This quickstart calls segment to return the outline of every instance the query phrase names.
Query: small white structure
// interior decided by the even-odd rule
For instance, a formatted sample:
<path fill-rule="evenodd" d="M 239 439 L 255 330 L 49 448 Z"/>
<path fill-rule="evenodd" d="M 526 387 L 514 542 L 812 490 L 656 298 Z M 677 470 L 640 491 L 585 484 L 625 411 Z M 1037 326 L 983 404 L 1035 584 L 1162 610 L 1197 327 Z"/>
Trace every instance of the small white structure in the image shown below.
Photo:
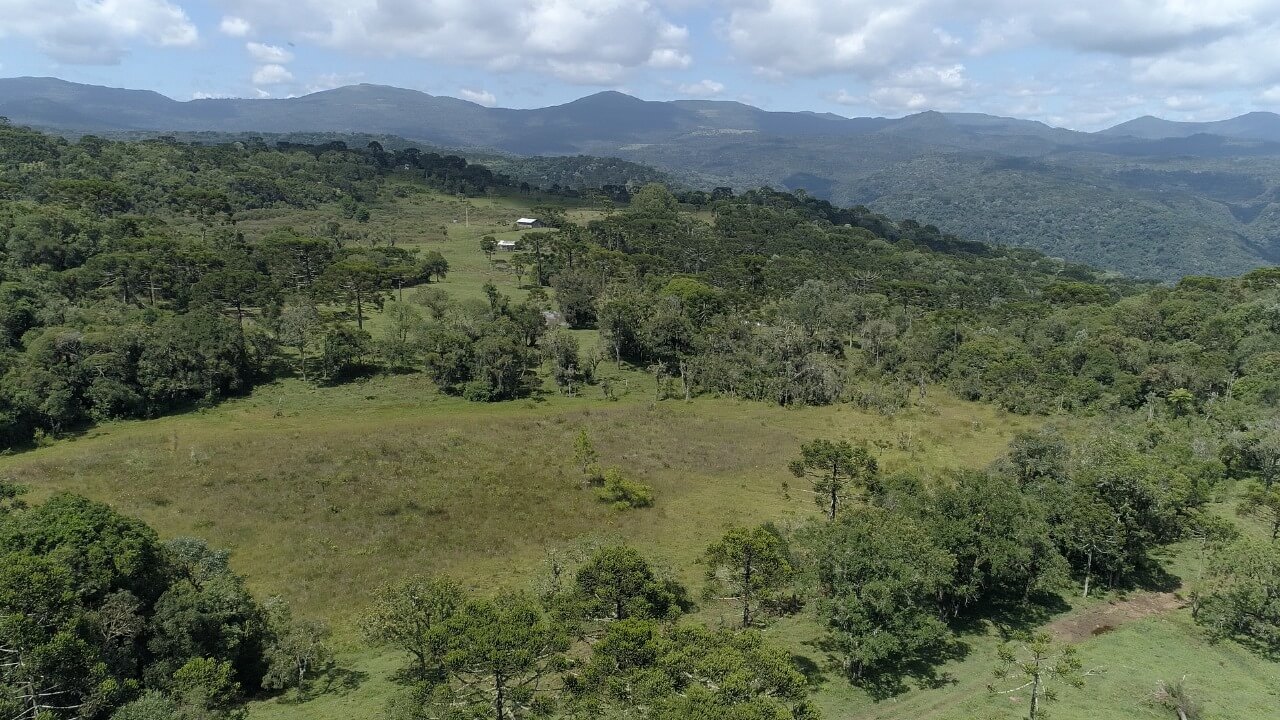
<path fill-rule="evenodd" d="M 543 227 L 543 223 L 539 220 L 534 218 L 520 218 L 515 222 L 518 229 L 530 229 Z"/>
<path fill-rule="evenodd" d="M 497 244 L 497 250 L 503 252 L 512 252 L 518 249 L 518 243 L 513 240 L 500 240 Z"/>

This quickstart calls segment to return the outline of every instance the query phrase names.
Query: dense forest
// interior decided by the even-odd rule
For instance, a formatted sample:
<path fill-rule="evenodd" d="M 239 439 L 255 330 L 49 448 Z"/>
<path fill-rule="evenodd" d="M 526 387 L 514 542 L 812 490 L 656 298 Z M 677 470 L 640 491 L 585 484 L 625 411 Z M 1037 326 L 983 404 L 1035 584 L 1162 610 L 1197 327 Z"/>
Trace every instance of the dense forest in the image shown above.
<path fill-rule="evenodd" d="M 547 228 L 520 234 L 519 250 L 499 260 L 492 236 L 476 248 L 519 275 L 529 294 L 519 302 L 488 284 L 482 298 L 456 299 L 433 285 L 450 272 L 448 260 L 358 232 L 385 199 L 426 187 L 453 195 L 530 194 L 532 186 L 457 157 L 370 145 L 239 142 L 225 145 L 61 139 L 0 125 L 0 448 L 24 449 L 111 419 L 151 417 L 211 404 L 282 376 L 335 385 L 361 373 L 424 373 L 441 391 L 479 404 L 556 393 L 614 395 L 603 365 L 637 367 L 654 378 L 655 401 L 720 396 L 791 407 L 844 404 L 892 416 L 939 388 L 1019 414 L 1100 419 L 1081 437 L 1049 428 L 1021 433 L 991 467 L 936 476 L 881 469 L 875 448 L 823 437 L 787 449 L 788 492 L 813 493 L 814 513 L 802 524 L 735 526 L 703 551 L 704 587 L 693 589 L 627 544 L 608 544 L 555 558 L 538 587 L 492 596 L 438 575 L 416 575 L 379 589 L 358 613 L 362 641 L 404 654 L 403 689 L 386 711 L 394 718 L 555 717 L 816 719 L 809 676 L 758 629 L 804 607 L 821 619 L 823 652 L 839 673 L 878 698 L 890 697 L 908 681 L 928 682 L 941 662 L 963 651 L 958 628 L 975 619 L 1030 615 L 1062 594 L 1161 586 L 1168 579 L 1157 553 L 1174 543 L 1194 539 L 1214 554 L 1213 571 L 1189 590 L 1205 633 L 1274 654 L 1280 634 L 1280 550 L 1219 513 L 1223 492 L 1243 490 L 1242 511 L 1276 536 L 1280 525 L 1280 450 L 1273 410 L 1280 394 L 1280 271 L 1265 268 L 1236 279 L 1185 277 L 1175 287 L 1121 280 L 1033 252 L 968 242 L 933 227 L 769 188 L 741 192 L 616 185 L 570 195 L 594 214 L 580 222 L 559 203 L 536 208 Z M 253 598 L 221 553 L 194 539 L 161 540 L 149 527 L 69 494 L 27 504 L 16 483 L 0 483 L 0 709 L 5 717 L 236 718 L 246 697 L 319 692 L 339 676 L 321 624 L 295 618 L 284 603 Z M 1003 653 L 998 684 L 1035 683 L 1030 707 L 1054 699 L 1047 681 L 1085 682 L 1071 649 L 1037 635 Z M 573 449 L 582 482 L 621 512 L 644 512 L 654 495 L 623 468 L 605 467 L 585 430 Z M 250 209 L 335 208 L 345 222 L 244 233 L 238 217 Z M 712 629 L 690 615 L 716 602 L 733 605 L 734 625 Z M 586 349 L 566 326 L 599 330 L 602 347 Z M 364 327 L 375 308 L 383 322 Z"/>

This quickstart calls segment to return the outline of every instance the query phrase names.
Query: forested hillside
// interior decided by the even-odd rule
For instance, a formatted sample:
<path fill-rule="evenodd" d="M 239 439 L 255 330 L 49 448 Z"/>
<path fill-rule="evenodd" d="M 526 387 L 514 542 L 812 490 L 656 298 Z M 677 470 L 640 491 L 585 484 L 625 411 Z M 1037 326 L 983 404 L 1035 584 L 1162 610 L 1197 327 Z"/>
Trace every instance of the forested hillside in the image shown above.
<path fill-rule="evenodd" d="M 0 78 L 0 116 L 64 133 L 288 133 L 302 142 L 323 143 L 325 133 L 370 134 L 390 150 L 404 147 L 396 138 L 448 148 L 463 148 L 468 157 L 490 156 L 495 168 L 536 185 L 572 187 L 667 180 L 708 191 L 716 187 L 797 189 L 844 206 L 861 204 L 894 217 L 910 217 L 970 239 L 1024 248 L 1136 277 L 1172 281 L 1188 274 L 1237 275 L 1280 259 L 1280 122 L 1274 114 L 1256 113 L 1214 123 L 1180 124 L 1142 118 L 1099 133 L 1076 132 L 1035 122 L 970 113 L 924 112 L 900 118 L 846 118 L 829 114 L 766 111 L 740 103 L 716 101 L 649 102 L 612 91 L 557 106 L 523 110 L 484 107 L 461 100 L 384 86 L 358 85 L 279 100 L 214 99 L 180 102 L 152 93 L 80 85 L 47 78 Z M 623 160 L 572 159 L 581 153 Z M 566 159 L 515 158 L 539 155 Z"/>
<path fill-rule="evenodd" d="M 789 192 L 673 189 L 657 183 L 549 190 L 461 158 L 404 147 L 245 141 L 212 145 L 60 138 L 0 125 L 0 698 L 5 718 L 159 718 L 597 718 L 791 720 L 888 717 L 967 718 L 1012 718 L 1045 704 L 1069 717 L 1171 717 L 1200 702 L 1225 718 L 1269 718 L 1262 688 L 1275 686 L 1280 570 L 1280 458 L 1275 407 L 1280 393 L 1280 271 L 1268 267 L 1231 279 L 1187 275 L 1172 287 L 1132 281 L 1025 249 L 978 244 L 921 223 Z M 546 227 L 515 230 L 530 215 Z"/>

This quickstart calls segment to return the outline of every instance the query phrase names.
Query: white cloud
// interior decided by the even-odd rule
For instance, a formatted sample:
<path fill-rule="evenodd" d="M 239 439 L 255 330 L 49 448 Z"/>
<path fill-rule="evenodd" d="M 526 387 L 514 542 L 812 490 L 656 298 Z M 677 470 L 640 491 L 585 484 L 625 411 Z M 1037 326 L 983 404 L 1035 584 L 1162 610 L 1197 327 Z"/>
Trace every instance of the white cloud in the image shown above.
<path fill-rule="evenodd" d="M 164 0 L 99 0 L 95 2 L 80 0 L 0 0 L 0 38 L 15 36 L 32 40 L 41 52 L 59 62 L 71 64 L 117 64 L 125 56 L 131 43 L 140 41 L 154 46 L 177 47 L 193 45 L 198 39 L 198 30 L 181 8 Z"/>
<path fill-rule="evenodd" d="M 293 54 L 286 49 L 278 46 L 251 41 L 246 44 L 246 48 L 252 58 L 259 63 L 270 64 L 280 64 L 287 63 L 293 60 Z"/>
<path fill-rule="evenodd" d="M 1264 103 L 1274 105 L 1280 105 L 1280 85 L 1275 85 L 1263 90 L 1259 95 L 1259 99 Z"/>
<path fill-rule="evenodd" d="M 228 94 L 197 91 L 192 93 L 191 98 L 193 100 L 216 99 L 226 99 L 234 96 Z"/>
<path fill-rule="evenodd" d="M 769 77 L 852 73 L 871 82 L 904 66 L 949 64 L 965 56 L 983 56 L 1022 47 L 1063 51 L 1076 57 L 1096 56 L 1133 64 L 1122 67 L 1135 82 L 1183 86 L 1255 83 L 1280 78 L 1280 3 L 1273 0 L 1075 0 L 1066 4 L 1044 0 L 757 0 L 732 5 L 720 26 L 736 56 Z"/>
<path fill-rule="evenodd" d="M 680 85 L 677 89 L 680 94 L 693 97 L 714 97 L 724 93 L 725 87 L 722 83 L 707 79 L 698 82 Z"/>
<path fill-rule="evenodd" d="M 252 76 L 252 81 L 254 85 L 276 85 L 291 82 L 294 78 L 291 72 L 283 66 L 278 64 L 267 64 L 259 67 L 255 70 Z"/>
<path fill-rule="evenodd" d="M 946 51 L 947 41 L 933 30 L 928 19 L 928 0 L 906 0 L 890 3 L 873 0 L 759 0 L 733 7 L 723 24 L 723 32 L 736 54 L 766 75 L 780 77 L 792 74 L 808 75 L 839 72 L 852 72 L 868 76 L 920 56 L 933 56 Z"/>
<path fill-rule="evenodd" d="M 497 98 L 493 93 L 483 90 L 478 90 L 463 88 L 459 90 L 460 98 L 485 106 L 494 106 L 497 102 Z"/>
<path fill-rule="evenodd" d="M 692 58 L 689 54 L 673 48 L 658 48 L 652 53 L 647 64 L 651 67 L 659 69 L 686 69 L 692 65 Z"/>
<path fill-rule="evenodd" d="M 944 66 L 920 65 L 884 77 L 868 95 L 868 99 L 877 107 L 889 111 L 906 111 L 913 112 L 928 109 L 955 109 L 963 106 L 966 95 L 971 89 L 971 84 L 966 75 L 964 65 L 954 64 Z"/>
<path fill-rule="evenodd" d="M 589 84 L 617 84 L 631 70 L 645 66 L 670 67 L 687 66 L 688 30 L 668 20 L 664 10 L 649 0 L 369 0 L 298 0 L 289 4 L 256 0 L 223 0 L 228 9 L 257 28 L 276 31 L 328 47 L 383 56 L 418 57 L 480 66 L 492 70 L 535 70 L 569 82 Z"/>
<path fill-rule="evenodd" d="M 224 16 L 221 21 L 219 27 L 220 31 L 224 34 L 233 37 L 245 37 L 251 32 L 252 28 L 248 21 L 238 17 L 232 16 Z"/>

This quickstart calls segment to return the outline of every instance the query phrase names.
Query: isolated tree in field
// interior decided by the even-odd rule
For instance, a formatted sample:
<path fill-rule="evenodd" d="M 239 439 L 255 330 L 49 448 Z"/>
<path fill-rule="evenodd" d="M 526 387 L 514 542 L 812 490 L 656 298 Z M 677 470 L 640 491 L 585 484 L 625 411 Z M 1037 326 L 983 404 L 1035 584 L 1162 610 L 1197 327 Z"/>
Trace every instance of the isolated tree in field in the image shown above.
<path fill-rule="evenodd" d="M 1041 706 L 1057 699 L 1056 685 L 1063 684 L 1076 688 L 1084 687 L 1084 679 L 1089 673 L 1082 672 L 1083 666 L 1074 647 L 1055 645 L 1048 633 L 1039 633 L 1018 642 L 1003 645 L 998 651 L 999 663 L 994 672 L 996 680 L 1015 687 L 1001 689 L 993 684 L 988 687 L 994 694 L 1025 694 L 1029 699 L 1028 720 L 1037 720 L 1045 715 Z"/>
<path fill-rule="evenodd" d="M 630 617 L 649 618 L 666 618 L 678 614 L 689 606 L 686 590 L 678 584 L 658 577 L 651 566 L 637 550 L 624 544 L 600 548 L 577 570 L 575 581 L 576 591 L 581 601 L 584 614 L 589 618 L 613 620 L 622 620 Z"/>
<path fill-rule="evenodd" d="M 520 593 L 500 596 L 493 599 L 477 599 L 466 603 L 449 624 L 446 663 L 452 681 L 446 707 L 468 707 L 495 720 L 512 720 L 532 716 L 545 716 L 553 709 L 558 689 L 549 685 L 548 676 L 560 667 L 571 642 L 566 628 L 531 596 Z"/>
<path fill-rule="evenodd" d="M 796 478 L 807 478 L 812 485 L 816 504 L 823 509 L 829 520 L 834 520 L 838 512 L 859 487 L 865 489 L 875 478 L 878 472 L 876 460 L 864 446 L 853 447 L 848 441 L 833 442 L 828 440 L 818 439 L 802 445 L 800 457 L 792 461 L 788 467 Z"/>
<path fill-rule="evenodd" d="M 589 479 L 599 474 L 599 454 L 596 449 L 587 430 L 584 428 L 579 430 L 574 443 L 574 459 L 583 475 Z"/>
<path fill-rule="evenodd" d="M 1273 485 L 1269 488 L 1260 483 L 1252 486 L 1245 493 L 1239 505 L 1239 512 L 1244 515 L 1255 517 L 1265 523 L 1271 538 L 1274 541 L 1280 538 L 1280 485 Z"/>
<path fill-rule="evenodd" d="M 792 568 L 785 543 L 777 529 L 767 524 L 754 527 L 736 527 L 729 530 L 722 538 L 707 549 L 704 556 L 707 564 L 708 594 L 732 600 L 740 604 L 742 609 L 741 624 L 743 628 L 750 627 L 757 618 L 756 612 L 762 604 L 787 585 L 792 575 Z"/>
<path fill-rule="evenodd" d="M 445 677 L 445 657 L 449 647 L 452 620 L 463 603 L 462 590 L 452 580 L 438 577 L 417 576 L 384 586 L 374 592 L 373 603 L 360 619 L 359 627 L 366 640 L 375 645 L 394 647 L 409 654 L 413 660 L 412 672 L 417 679 L 440 682 Z"/>
<path fill-rule="evenodd" d="M 497 241 L 495 237 L 491 235 L 486 235 L 480 239 L 480 248 L 488 261 L 492 262 L 492 261 L 497 249 Z"/>
<path fill-rule="evenodd" d="M 307 380 L 307 350 L 317 338 L 323 326 L 322 321 L 314 306 L 305 300 L 284 306 L 279 319 L 278 334 L 280 342 L 296 350 L 299 372 L 303 380 Z"/>

